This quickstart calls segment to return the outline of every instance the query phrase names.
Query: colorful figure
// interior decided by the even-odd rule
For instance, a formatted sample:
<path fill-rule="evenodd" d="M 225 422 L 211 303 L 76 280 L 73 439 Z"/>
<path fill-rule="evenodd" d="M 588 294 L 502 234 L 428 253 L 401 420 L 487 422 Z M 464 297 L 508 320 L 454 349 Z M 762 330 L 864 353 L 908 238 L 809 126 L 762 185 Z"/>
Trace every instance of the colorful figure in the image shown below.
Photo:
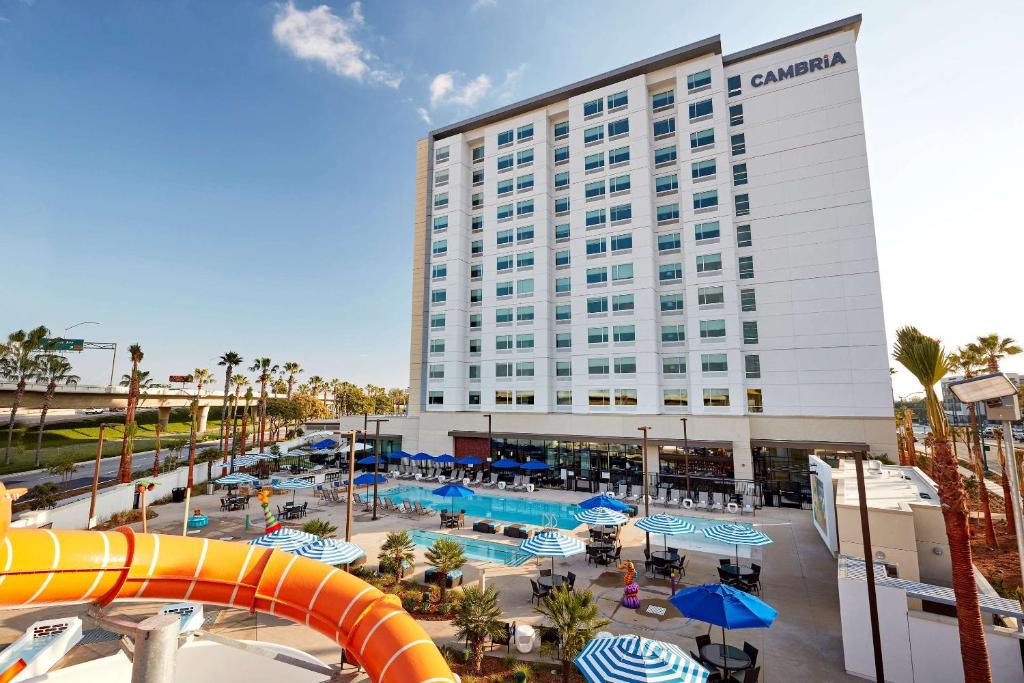
<path fill-rule="evenodd" d="M 271 488 L 263 488 L 257 495 L 258 500 L 260 501 L 264 516 L 266 529 L 264 533 L 268 534 L 282 529 L 282 525 L 279 523 L 271 509 L 270 502 Z"/>
<path fill-rule="evenodd" d="M 624 591 L 622 601 L 623 606 L 630 609 L 636 609 L 640 607 L 639 590 L 639 586 L 635 581 L 636 571 L 634 563 L 628 560 L 623 563 L 618 565 L 618 568 L 625 570 L 624 581 Z"/>

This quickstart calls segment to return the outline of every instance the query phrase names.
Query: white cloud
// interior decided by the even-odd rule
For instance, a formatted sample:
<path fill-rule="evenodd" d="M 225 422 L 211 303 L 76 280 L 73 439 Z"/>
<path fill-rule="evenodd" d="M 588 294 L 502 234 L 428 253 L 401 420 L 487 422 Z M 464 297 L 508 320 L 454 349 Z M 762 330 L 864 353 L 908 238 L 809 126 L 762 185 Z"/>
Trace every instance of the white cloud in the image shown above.
<path fill-rule="evenodd" d="M 515 97 L 518 86 L 527 68 L 527 64 L 522 64 L 515 68 L 507 70 L 503 82 L 496 89 L 497 100 L 502 103 L 506 103 L 512 101 Z"/>
<path fill-rule="evenodd" d="M 299 59 L 321 63 L 336 74 L 359 81 L 396 88 L 401 84 L 402 76 L 384 65 L 352 34 L 365 24 L 360 1 L 350 5 L 350 19 L 345 19 L 334 14 L 329 6 L 323 5 L 304 11 L 297 8 L 291 1 L 282 6 L 275 18 L 273 33 L 274 39 Z"/>
<path fill-rule="evenodd" d="M 432 125 L 432 120 L 429 113 L 427 109 L 423 107 L 418 107 L 416 110 L 421 119 L 428 125 Z"/>
<path fill-rule="evenodd" d="M 490 7 L 495 7 L 497 4 L 497 0 L 474 0 L 470 7 L 470 11 L 475 11 L 483 8 Z"/>
<path fill-rule="evenodd" d="M 449 72 L 436 75 L 431 82 L 429 89 L 431 106 L 435 107 L 446 104 L 450 104 L 463 107 L 472 107 L 491 91 L 492 85 L 490 78 L 485 74 L 481 74 L 470 81 L 457 86 L 456 79 L 462 80 L 463 74 L 456 72 Z"/>

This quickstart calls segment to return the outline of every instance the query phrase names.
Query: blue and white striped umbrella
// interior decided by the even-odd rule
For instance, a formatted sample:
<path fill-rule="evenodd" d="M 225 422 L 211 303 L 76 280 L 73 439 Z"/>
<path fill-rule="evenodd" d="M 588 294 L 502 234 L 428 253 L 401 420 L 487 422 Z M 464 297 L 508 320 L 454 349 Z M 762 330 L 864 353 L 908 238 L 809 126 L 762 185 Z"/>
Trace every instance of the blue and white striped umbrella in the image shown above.
<path fill-rule="evenodd" d="M 649 533 L 656 533 L 664 535 L 666 552 L 668 548 L 667 536 L 671 535 L 675 535 L 687 533 L 693 533 L 697 530 L 694 525 L 688 521 L 679 517 L 663 513 L 642 518 L 636 522 L 635 526 Z"/>
<path fill-rule="evenodd" d="M 736 549 L 736 563 L 739 564 L 738 551 L 739 545 L 754 546 L 763 546 L 773 543 L 772 539 L 763 533 L 746 524 L 722 523 L 701 530 L 707 538 L 721 542 L 734 545 Z"/>
<path fill-rule="evenodd" d="M 241 485 L 258 483 L 259 479 L 251 475 L 237 472 L 222 477 L 215 480 L 215 483 L 222 485 Z"/>
<path fill-rule="evenodd" d="M 241 455 L 233 457 L 233 463 L 235 467 L 250 467 L 261 462 L 261 458 L 251 455 Z"/>
<path fill-rule="evenodd" d="M 265 547 L 272 547 L 287 551 L 293 551 L 303 546 L 308 545 L 320 539 L 315 535 L 289 528 L 283 528 L 276 531 L 261 536 L 248 543 L 254 545 Z"/>
<path fill-rule="evenodd" d="M 627 516 L 605 507 L 596 507 L 598 508 L 587 509 L 573 515 L 577 521 L 590 525 L 601 526 L 619 526 L 626 523 L 628 520 Z"/>
<path fill-rule="evenodd" d="M 589 683 L 705 683 L 710 673 L 675 645 L 630 634 L 608 638 L 592 639 L 573 661 Z"/>
<path fill-rule="evenodd" d="M 293 490 L 293 503 L 295 500 L 295 492 L 300 489 L 314 488 L 315 484 L 309 480 L 293 478 L 290 478 L 273 484 L 272 485 L 275 489 L 284 490 Z"/>
<path fill-rule="evenodd" d="M 552 557 L 552 572 L 554 569 L 554 559 L 567 557 L 585 552 L 586 546 L 579 539 L 567 536 L 552 530 L 543 530 L 535 534 L 521 543 L 520 548 L 524 553 L 537 557 Z"/>
<path fill-rule="evenodd" d="M 297 555 L 321 561 L 331 565 L 350 564 L 366 554 L 358 545 L 334 539 L 319 539 L 292 551 Z"/>

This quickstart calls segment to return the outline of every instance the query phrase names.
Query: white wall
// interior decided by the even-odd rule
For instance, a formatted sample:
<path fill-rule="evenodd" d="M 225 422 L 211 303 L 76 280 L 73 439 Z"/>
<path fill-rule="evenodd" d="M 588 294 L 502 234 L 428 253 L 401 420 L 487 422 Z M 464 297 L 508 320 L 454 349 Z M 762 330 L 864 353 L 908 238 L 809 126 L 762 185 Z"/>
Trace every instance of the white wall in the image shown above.
<path fill-rule="evenodd" d="M 832 469 L 826 462 L 814 455 L 809 455 L 809 462 L 812 472 L 811 476 L 812 496 L 812 523 L 833 555 L 838 551 L 838 535 L 836 527 L 835 492 L 833 485 Z M 825 522 L 823 526 L 818 518 L 823 518 Z"/>

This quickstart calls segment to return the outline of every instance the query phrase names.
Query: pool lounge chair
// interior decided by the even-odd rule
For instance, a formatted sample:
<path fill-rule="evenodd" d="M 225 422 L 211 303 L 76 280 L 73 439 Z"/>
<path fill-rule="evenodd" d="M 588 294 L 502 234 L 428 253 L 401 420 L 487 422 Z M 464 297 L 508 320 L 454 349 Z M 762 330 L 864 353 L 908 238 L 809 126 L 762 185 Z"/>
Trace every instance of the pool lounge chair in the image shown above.
<path fill-rule="evenodd" d="M 490 472 L 490 481 L 482 484 L 483 488 L 491 488 L 496 486 L 498 482 L 498 477 L 499 475 L 495 472 Z"/>
<path fill-rule="evenodd" d="M 426 516 L 431 515 L 435 512 L 432 509 L 424 507 L 420 501 L 415 501 L 413 504 L 415 512 L 419 515 Z"/>
<path fill-rule="evenodd" d="M 709 508 L 708 494 L 705 490 L 698 493 L 698 499 L 696 503 L 696 509 L 701 510 L 708 510 Z"/>
<path fill-rule="evenodd" d="M 479 470 L 476 474 L 475 478 L 470 481 L 466 485 L 469 487 L 475 487 L 480 486 L 483 482 L 483 472 Z"/>
<path fill-rule="evenodd" d="M 755 514 L 754 500 L 753 495 L 743 495 L 743 503 L 741 511 L 742 514 Z"/>
<path fill-rule="evenodd" d="M 616 489 L 617 497 L 624 500 L 630 500 L 628 493 L 629 488 L 627 484 L 622 483 L 618 484 Z"/>
<path fill-rule="evenodd" d="M 724 494 L 716 492 L 711 495 L 713 495 L 713 504 L 712 502 L 711 510 L 715 512 L 722 512 L 724 508 Z"/>
<path fill-rule="evenodd" d="M 663 489 L 658 497 L 651 502 L 656 505 L 663 506 L 667 506 L 668 501 L 666 497 L 666 493 Z"/>
<path fill-rule="evenodd" d="M 677 489 L 673 489 L 667 504 L 666 506 L 679 508 L 681 504 L 681 492 Z"/>

